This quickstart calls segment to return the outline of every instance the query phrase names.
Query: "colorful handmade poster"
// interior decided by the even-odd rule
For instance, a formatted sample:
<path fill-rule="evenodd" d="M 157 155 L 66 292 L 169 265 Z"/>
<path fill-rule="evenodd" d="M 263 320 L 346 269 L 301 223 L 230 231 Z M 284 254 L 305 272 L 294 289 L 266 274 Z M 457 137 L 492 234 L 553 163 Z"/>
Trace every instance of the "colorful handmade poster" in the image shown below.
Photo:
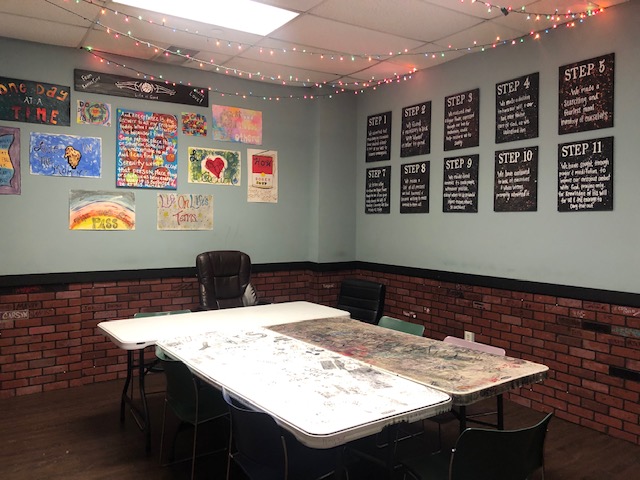
<path fill-rule="evenodd" d="M 213 115 L 212 122 L 213 138 L 216 140 L 249 144 L 258 145 L 262 144 L 262 112 L 228 106 L 212 105 L 212 111 Z"/>
<path fill-rule="evenodd" d="M 66 86 L 4 77 L 0 77 L 0 120 L 64 126 L 70 126 L 70 87 Z"/>
<path fill-rule="evenodd" d="M 21 194 L 20 154 L 20 132 L 19 128 L 7 127 L 0 126 L 0 194 Z"/>
<path fill-rule="evenodd" d="M 186 135 L 197 136 L 207 136 L 207 125 L 206 116 L 196 113 L 182 112 L 182 133 Z"/>
<path fill-rule="evenodd" d="M 218 150 L 214 149 L 194 147 L 188 147 L 189 161 L 189 168 L 188 183 L 195 183 L 215 184 L 240 186 L 241 182 L 241 153 L 237 151 Z"/>
<path fill-rule="evenodd" d="M 111 104 L 100 102 L 93 102 L 78 100 L 77 103 L 77 124 L 87 124 L 110 127 L 111 125 Z"/>
<path fill-rule="evenodd" d="M 213 195 L 165 193 L 157 193 L 157 230 L 213 230 Z"/>
<path fill-rule="evenodd" d="M 69 224 L 69 230 L 135 230 L 135 197 L 133 192 L 127 191 L 112 192 L 102 191 L 70 190 L 69 207 L 70 211 Z"/>
<path fill-rule="evenodd" d="M 147 112 L 117 109 L 116 173 L 116 187 L 126 187 L 172 189 L 177 189 L 178 159 L 178 126 L 177 117 L 173 115 Z"/>
<path fill-rule="evenodd" d="M 30 136 L 30 173 L 36 175 L 78 177 L 101 178 L 102 161 L 101 138 L 97 137 L 84 137 L 68 135 L 32 132 Z"/>
<path fill-rule="evenodd" d="M 248 187 L 247 198 L 248 202 L 278 203 L 278 182 L 277 159 L 277 152 L 272 150 L 247 149 L 248 177 Z"/>

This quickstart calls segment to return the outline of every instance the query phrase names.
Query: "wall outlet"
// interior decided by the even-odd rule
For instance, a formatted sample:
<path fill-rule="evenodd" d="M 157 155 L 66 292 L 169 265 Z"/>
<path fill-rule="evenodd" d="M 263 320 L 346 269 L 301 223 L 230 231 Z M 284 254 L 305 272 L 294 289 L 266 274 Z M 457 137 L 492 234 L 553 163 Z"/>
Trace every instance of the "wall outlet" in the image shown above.
<path fill-rule="evenodd" d="M 464 339 L 468 341 L 474 342 L 475 340 L 475 336 L 474 332 L 468 331 L 464 331 Z"/>

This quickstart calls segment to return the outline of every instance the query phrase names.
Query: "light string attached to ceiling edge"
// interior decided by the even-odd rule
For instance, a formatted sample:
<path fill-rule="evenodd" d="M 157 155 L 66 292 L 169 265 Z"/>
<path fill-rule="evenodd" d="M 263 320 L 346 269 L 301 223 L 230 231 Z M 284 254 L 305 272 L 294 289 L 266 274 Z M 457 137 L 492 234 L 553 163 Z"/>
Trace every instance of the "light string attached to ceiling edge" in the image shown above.
<path fill-rule="evenodd" d="M 209 87 L 209 91 L 223 96 L 228 95 L 246 98 L 258 98 L 266 100 L 299 99 L 330 98 L 341 93 L 352 92 L 356 94 L 363 93 L 367 89 L 375 89 L 379 86 L 411 79 L 413 74 L 417 72 L 415 68 L 405 74 L 395 74 L 391 77 L 379 80 L 371 80 L 365 81 L 355 80 L 351 83 L 343 81 L 317 83 L 292 80 L 288 82 L 272 77 L 225 67 L 214 63 L 201 60 L 157 46 L 152 45 L 167 56 L 174 55 L 192 61 L 201 62 L 201 68 L 205 64 L 216 67 L 219 73 L 222 68 L 226 74 L 232 73 L 242 77 L 252 79 L 257 76 L 266 81 L 268 79 L 274 81 L 274 85 L 286 85 L 296 87 L 304 87 L 329 88 L 334 89 L 333 93 L 276 96 L 272 95 L 258 95 L 251 92 L 244 94 L 237 92 L 225 92 Z M 542 33 L 547 34 L 560 26 L 575 27 L 575 21 L 568 21 L 563 24 L 557 25 L 537 31 L 533 31 L 526 35 L 481 45 L 475 44 L 469 47 L 444 50 L 435 52 L 424 52 L 418 54 L 435 57 L 440 56 L 444 57 L 446 53 L 478 50 L 483 51 L 487 49 L 509 44 L 514 45 L 524 42 L 526 38 L 531 37 L 537 41 Z M 162 74 L 156 75 L 145 73 L 103 56 L 108 52 L 99 52 L 88 46 L 80 48 L 92 54 L 102 62 L 124 68 L 135 72 L 137 76 L 162 79 L 166 84 L 191 84 L 180 81 L 174 82 L 165 80 Z M 79 14 L 45 0 L 45 1 L 103 29 L 109 34 L 125 37 L 144 45 L 151 44 L 135 37 L 128 32 L 120 32 L 99 22 L 93 21 Z M 92 1 L 82 0 L 76 0 L 76 4 L 82 1 L 96 5 Z M 419 53 L 405 53 L 403 55 L 415 55 Z M 580 24 L 585 19 L 580 18 Z M 486 2 L 479 2 L 487 5 Z M 604 10 L 599 8 L 599 12 Z"/>

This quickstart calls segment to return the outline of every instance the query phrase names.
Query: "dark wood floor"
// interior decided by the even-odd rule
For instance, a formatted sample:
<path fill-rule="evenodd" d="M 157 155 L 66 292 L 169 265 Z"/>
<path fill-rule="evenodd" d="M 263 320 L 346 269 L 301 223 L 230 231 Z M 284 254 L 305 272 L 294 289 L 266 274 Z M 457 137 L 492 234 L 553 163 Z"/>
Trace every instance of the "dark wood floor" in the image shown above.
<path fill-rule="evenodd" d="M 180 480 L 189 478 L 189 462 L 162 468 L 158 460 L 162 411 L 162 394 L 154 395 L 150 402 L 152 421 L 152 455 L 145 455 L 143 436 L 129 414 L 124 424 L 119 423 L 119 408 L 120 382 L 109 382 L 47 393 L 0 400 L 0 478 L 4 480 L 22 480 L 45 479 L 53 480 L 94 479 L 140 480 L 145 479 Z M 546 444 L 546 480 L 591 480 L 634 479 L 640 475 L 640 447 L 598 433 L 555 418 L 551 422 Z M 221 453 L 199 459 L 196 469 L 196 478 L 221 479 L 225 478 L 226 454 Z M 514 428 L 532 424 L 544 416 L 541 414 L 506 401 L 506 428 Z M 202 431 L 199 443 L 207 447 L 225 446 L 227 433 L 217 430 Z M 382 478 L 380 469 L 363 464 L 352 468 L 350 480 Z M 432 445 L 436 444 L 436 427 L 429 421 L 424 439 Z M 451 443 L 456 437 L 456 426 L 452 423 L 445 429 L 445 444 Z M 189 433 L 180 443 L 187 445 Z"/>

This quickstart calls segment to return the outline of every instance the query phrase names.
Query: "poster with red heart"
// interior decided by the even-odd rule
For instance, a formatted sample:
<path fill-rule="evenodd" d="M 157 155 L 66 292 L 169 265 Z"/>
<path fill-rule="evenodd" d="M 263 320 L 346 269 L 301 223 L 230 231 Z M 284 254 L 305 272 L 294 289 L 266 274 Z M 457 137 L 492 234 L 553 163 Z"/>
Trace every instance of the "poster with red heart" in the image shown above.
<path fill-rule="evenodd" d="M 188 148 L 189 163 L 188 182 L 237 186 L 241 186 L 241 153 L 237 151 L 220 150 L 208 148 L 192 147 Z"/>

